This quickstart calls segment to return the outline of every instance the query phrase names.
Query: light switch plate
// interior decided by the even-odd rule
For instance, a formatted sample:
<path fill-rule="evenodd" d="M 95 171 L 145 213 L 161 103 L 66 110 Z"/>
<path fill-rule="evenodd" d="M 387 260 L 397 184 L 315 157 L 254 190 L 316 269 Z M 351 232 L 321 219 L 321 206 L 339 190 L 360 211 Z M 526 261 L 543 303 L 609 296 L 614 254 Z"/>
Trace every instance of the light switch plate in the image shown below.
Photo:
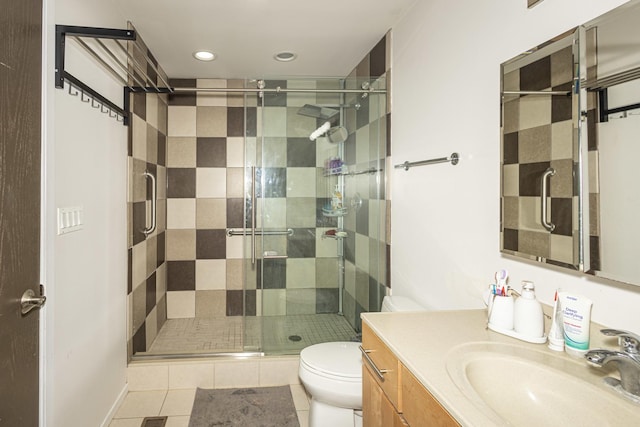
<path fill-rule="evenodd" d="M 75 206 L 73 207 L 58 208 L 57 213 L 58 235 L 64 234 L 79 230 L 83 228 L 84 221 L 83 206 Z"/>

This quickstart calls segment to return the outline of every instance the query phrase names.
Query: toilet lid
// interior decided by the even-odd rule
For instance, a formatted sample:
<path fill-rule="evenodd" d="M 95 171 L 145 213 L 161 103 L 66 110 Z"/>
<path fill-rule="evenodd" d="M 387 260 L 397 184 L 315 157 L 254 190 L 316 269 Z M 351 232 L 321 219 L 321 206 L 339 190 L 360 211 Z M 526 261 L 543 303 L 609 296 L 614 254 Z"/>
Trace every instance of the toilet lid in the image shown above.
<path fill-rule="evenodd" d="M 300 361 L 312 369 L 327 374 L 348 378 L 361 378 L 362 374 L 362 362 L 359 347 L 360 343 L 352 342 L 328 342 L 309 346 L 302 350 L 300 354 Z"/>

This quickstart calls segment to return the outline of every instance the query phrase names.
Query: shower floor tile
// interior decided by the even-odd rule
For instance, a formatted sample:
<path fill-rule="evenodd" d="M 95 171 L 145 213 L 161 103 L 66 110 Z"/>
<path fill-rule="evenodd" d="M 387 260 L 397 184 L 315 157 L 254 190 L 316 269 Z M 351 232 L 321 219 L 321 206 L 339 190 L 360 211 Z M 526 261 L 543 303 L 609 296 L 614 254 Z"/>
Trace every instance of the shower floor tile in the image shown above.
<path fill-rule="evenodd" d="M 268 354 L 296 354 L 303 348 L 313 344 L 331 341 L 348 341 L 356 338 L 356 333 L 344 317 L 336 314 L 313 314 L 305 315 L 248 317 L 231 317 L 222 316 L 207 318 L 169 319 L 160 330 L 156 339 L 147 352 L 139 355 L 152 355 L 198 353 L 220 353 L 250 351 L 262 351 Z"/>

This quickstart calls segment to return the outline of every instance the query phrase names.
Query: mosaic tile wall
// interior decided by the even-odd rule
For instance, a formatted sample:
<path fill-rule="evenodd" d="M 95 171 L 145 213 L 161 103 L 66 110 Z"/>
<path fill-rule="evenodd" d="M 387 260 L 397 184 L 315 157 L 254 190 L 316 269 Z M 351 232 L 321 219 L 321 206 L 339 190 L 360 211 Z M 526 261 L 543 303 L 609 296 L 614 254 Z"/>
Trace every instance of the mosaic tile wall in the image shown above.
<path fill-rule="evenodd" d="M 502 162 L 503 186 L 502 190 L 503 200 L 502 242 L 504 251 L 512 251 L 543 258 L 549 262 L 570 265 L 578 265 L 578 232 L 577 213 L 578 197 L 573 177 L 576 166 L 574 162 L 574 129 L 572 112 L 577 109 L 575 97 L 561 96 L 524 95 L 505 99 L 503 103 L 503 155 Z M 505 74 L 503 84 L 505 91 L 572 91 L 573 63 L 572 47 L 568 46 L 522 67 Z M 550 234 L 540 225 L 541 176 L 548 167 L 553 167 L 557 173 L 549 179 L 550 211 L 550 221 L 556 226 Z"/>
<path fill-rule="evenodd" d="M 166 169 L 167 97 L 161 94 L 130 93 L 130 111 L 128 159 L 128 257 L 129 269 L 127 295 L 128 316 L 127 321 L 128 356 L 147 349 L 151 344 L 167 318 L 166 307 L 166 270 L 165 255 L 166 239 L 165 235 L 166 215 Z M 157 177 L 157 228 L 153 233 L 145 237 L 141 230 L 150 226 L 151 198 L 150 186 L 143 174 L 147 170 Z M 147 63 L 142 52 L 133 48 L 129 41 L 129 49 L 136 58 L 139 63 Z M 154 68 L 148 65 L 147 73 L 159 86 L 163 85 Z M 138 37 L 138 42 L 144 52 L 148 52 L 144 42 Z M 162 70 L 158 68 L 166 81 L 166 76 Z"/>

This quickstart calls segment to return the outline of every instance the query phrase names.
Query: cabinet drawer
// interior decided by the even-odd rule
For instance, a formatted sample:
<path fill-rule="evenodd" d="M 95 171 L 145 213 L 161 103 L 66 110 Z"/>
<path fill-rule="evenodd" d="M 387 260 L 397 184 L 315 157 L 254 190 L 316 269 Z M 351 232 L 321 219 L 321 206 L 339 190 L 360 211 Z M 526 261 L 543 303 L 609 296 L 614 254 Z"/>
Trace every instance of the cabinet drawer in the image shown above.
<path fill-rule="evenodd" d="M 410 426 L 436 426 L 449 427 L 460 426 L 456 421 L 412 374 L 402 364 L 401 368 L 403 405 L 404 410 L 403 415 Z"/>
<path fill-rule="evenodd" d="M 368 366 L 363 366 L 363 427 L 408 427 L 402 416 L 395 409 L 376 381 L 373 374 Z"/>
<path fill-rule="evenodd" d="M 401 395 L 399 391 L 400 385 L 400 364 L 398 360 L 389 349 L 366 324 L 363 323 L 362 347 L 372 362 L 370 363 L 365 356 L 362 363 L 374 374 L 373 377 L 376 382 L 382 389 L 398 412 L 402 412 L 402 406 Z M 382 372 L 382 378 L 375 373 L 376 368 Z"/>

